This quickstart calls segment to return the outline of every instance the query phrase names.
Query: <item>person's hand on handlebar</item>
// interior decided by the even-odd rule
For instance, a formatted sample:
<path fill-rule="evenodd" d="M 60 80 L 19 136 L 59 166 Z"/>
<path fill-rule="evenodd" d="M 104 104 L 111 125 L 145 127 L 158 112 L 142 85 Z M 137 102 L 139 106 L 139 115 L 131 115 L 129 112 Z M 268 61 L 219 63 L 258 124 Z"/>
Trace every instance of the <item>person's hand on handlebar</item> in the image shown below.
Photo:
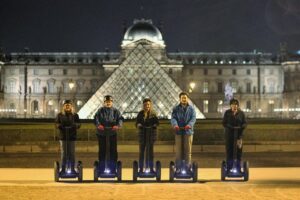
<path fill-rule="evenodd" d="M 137 128 L 142 128 L 143 127 L 141 123 L 138 123 L 137 126 Z"/>
<path fill-rule="evenodd" d="M 242 147 L 242 139 L 238 139 L 237 141 L 237 145 L 240 150 Z"/>
<path fill-rule="evenodd" d="M 191 126 L 187 125 L 183 128 L 186 130 L 192 129 L 191 128 Z"/>
<path fill-rule="evenodd" d="M 100 124 L 100 126 L 99 124 L 97 128 L 102 131 L 104 130 L 104 126 Z"/>
<path fill-rule="evenodd" d="M 178 130 L 180 129 L 178 125 L 174 126 L 174 128 L 176 131 L 180 131 Z"/>
<path fill-rule="evenodd" d="M 117 126 L 113 126 L 112 129 L 114 131 L 116 131 L 120 128 Z"/>

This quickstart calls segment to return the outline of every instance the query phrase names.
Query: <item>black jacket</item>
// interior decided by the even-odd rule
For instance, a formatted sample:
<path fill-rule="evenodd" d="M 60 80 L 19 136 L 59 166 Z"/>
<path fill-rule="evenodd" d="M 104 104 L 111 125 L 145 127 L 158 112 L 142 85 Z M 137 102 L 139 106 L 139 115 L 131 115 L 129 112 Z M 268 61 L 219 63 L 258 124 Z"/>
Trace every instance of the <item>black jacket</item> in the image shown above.
<path fill-rule="evenodd" d="M 144 111 L 145 110 L 143 110 L 139 112 L 137 116 L 136 123 L 136 127 L 138 128 L 139 140 L 141 142 L 145 142 L 143 141 L 142 141 L 144 137 L 142 136 L 145 134 L 145 130 L 144 127 L 150 127 L 152 127 L 152 130 L 151 139 L 153 143 L 156 140 L 157 136 L 157 127 L 159 124 L 159 122 L 156 113 L 152 111 L 149 114 L 147 118 L 145 118 Z M 140 124 L 143 126 L 143 127 L 138 127 L 137 125 Z"/>
<path fill-rule="evenodd" d="M 232 110 L 230 109 L 229 109 L 225 111 L 223 118 L 223 125 L 225 129 L 225 134 L 233 134 L 234 129 L 232 128 L 236 127 L 240 127 L 240 129 L 238 131 L 238 139 L 241 139 L 242 135 L 243 137 L 243 132 L 247 125 L 246 119 L 245 115 L 243 111 L 239 109 L 235 115 L 234 115 Z"/>
<path fill-rule="evenodd" d="M 78 114 L 74 113 L 59 113 L 56 118 L 55 122 L 56 124 L 56 128 L 58 128 L 60 130 L 59 137 L 60 140 L 65 140 L 69 139 L 71 141 L 75 141 L 76 139 L 77 133 L 77 129 L 79 129 L 81 125 L 80 122 Z"/>

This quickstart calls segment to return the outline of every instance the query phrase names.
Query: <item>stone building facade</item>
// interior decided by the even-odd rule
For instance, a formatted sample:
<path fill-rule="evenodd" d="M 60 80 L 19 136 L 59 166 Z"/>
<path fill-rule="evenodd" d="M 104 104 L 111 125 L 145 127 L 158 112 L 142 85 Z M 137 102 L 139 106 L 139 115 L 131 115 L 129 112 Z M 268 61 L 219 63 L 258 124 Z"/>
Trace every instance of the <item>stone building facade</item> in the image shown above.
<path fill-rule="evenodd" d="M 254 52 L 167 52 L 161 32 L 150 20 L 134 20 L 133 26 L 128 27 L 123 39 L 120 52 L 111 52 L 107 50 L 103 52 L 40 53 L 27 51 L 19 53 L 2 53 L 0 67 L 1 72 L 0 103 L 0 117 L 35 118 L 53 118 L 61 108 L 64 100 L 73 99 L 77 112 L 81 110 L 90 99 L 104 95 L 103 89 L 99 89 L 110 79 L 120 66 L 124 68 L 134 61 L 135 65 L 143 65 L 143 56 L 139 57 L 140 61 L 135 61 L 132 52 L 139 56 L 138 47 L 147 53 L 148 65 L 154 65 L 165 72 L 170 84 L 170 94 L 174 99 L 171 86 L 173 81 L 180 91 L 188 91 L 193 102 L 203 115 L 203 118 L 220 118 L 228 103 L 224 98 L 224 89 L 226 84 L 230 85 L 236 98 L 240 100 L 240 107 L 246 112 L 248 117 L 256 117 L 297 118 L 300 111 L 300 63 L 298 58 L 291 59 L 287 58 L 283 59 L 279 56 L 270 53 Z M 133 104 L 132 100 L 124 99 L 122 103 L 116 103 L 116 107 L 124 107 L 123 112 L 136 112 L 137 107 L 133 107 L 130 111 L 125 108 L 128 104 Z M 122 90 L 132 91 L 131 96 L 142 98 L 148 96 L 137 89 L 137 93 L 132 89 L 128 87 Z M 163 102 L 167 97 L 160 99 L 161 94 L 153 92 L 155 100 Z M 171 100 L 167 106 L 163 104 L 160 109 L 169 109 L 169 104 L 176 104 Z M 155 91 L 161 92 L 161 90 L 153 88 L 152 83 L 145 84 Z M 162 77 L 159 81 L 162 86 L 166 80 Z M 113 93 L 116 89 L 112 86 L 108 93 Z M 98 107 L 103 103 L 99 100 Z M 161 117 L 169 117 L 162 114 Z M 95 100 L 92 104 L 97 104 Z"/>

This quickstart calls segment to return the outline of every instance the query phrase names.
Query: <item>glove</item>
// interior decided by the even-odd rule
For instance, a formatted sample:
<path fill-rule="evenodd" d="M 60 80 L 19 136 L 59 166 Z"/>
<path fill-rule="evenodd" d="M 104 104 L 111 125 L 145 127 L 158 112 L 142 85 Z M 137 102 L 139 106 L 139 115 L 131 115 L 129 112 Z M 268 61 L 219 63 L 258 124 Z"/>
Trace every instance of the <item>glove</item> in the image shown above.
<path fill-rule="evenodd" d="M 116 131 L 120 128 L 117 126 L 113 126 L 112 129 L 114 131 Z"/>
<path fill-rule="evenodd" d="M 104 126 L 102 125 L 98 125 L 98 127 L 97 128 L 102 131 L 104 131 Z"/>
<path fill-rule="evenodd" d="M 142 124 L 138 123 L 137 126 L 137 128 L 142 128 Z"/>
<path fill-rule="evenodd" d="M 177 125 L 173 127 L 175 128 L 174 129 L 177 131 L 179 131 L 179 126 Z"/>
<path fill-rule="evenodd" d="M 237 141 L 237 145 L 240 150 L 242 147 L 242 139 L 238 139 Z"/>
<path fill-rule="evenodd" d="M 192 128 L 190 127 L 192 126 L 187 125 L 183 128 L 186 130 L 186 131 Z"/>

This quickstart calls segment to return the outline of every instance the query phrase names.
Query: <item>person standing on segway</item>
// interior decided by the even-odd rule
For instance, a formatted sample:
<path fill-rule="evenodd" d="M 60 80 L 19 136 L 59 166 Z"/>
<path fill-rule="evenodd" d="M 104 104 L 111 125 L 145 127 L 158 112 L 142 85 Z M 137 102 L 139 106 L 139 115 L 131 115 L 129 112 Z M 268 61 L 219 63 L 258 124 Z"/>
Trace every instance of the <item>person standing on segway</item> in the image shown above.
<path fill-rule="evenodd" d="M 60 132 L 59 131 L 59 136 L 61 153 L 62 173 L 65 173 L 67 161 L 68 156 L 71 162 L 71 173 L 75 173 L 75 168 L 74 170 L 75 162 L 75 144 L 77 133 L 77 129 L 79 129 L 81 125 L 80 122 L 78 114 L 74 112 L 74 109 L 71 100 L 65 100 L 63 105 L 63 109 L 62 112 L 58 113 L 55 123 L 56 123 L 56 128 L 58 128 Z"/>
<path fill-rule="evenodd" d="M 230 106 L 231 108 L 225 111 L 223 118 L 223 125 L 225 129 L 225 137 L 226 151 L 227 167 L 227 171 L 231 170 L 233 166 L 233 162 L 234 140 L 235 140 L 234 135 L 234 129 L 238 127 L 237 134 L 237 153 L 236 157 L 237 161 L 237 169 L 240 173 L 241 166 L 242 148 L 242 140 L 243 132 L 247 125 L 247 124 L 244 112 L 239 108 L 239 102 L 238 100 L 234 98 L 230 100 Z"/>
<path fill-rule="evenodd" d="M 144 161 L 145 150 L 147 149 L 146 145 L 149 145 L 149 151 L 147 156 L 150 157 L 145 159 L 149 161 L 149 166 L 146 166 L 150 168 L 150 173 L 154 173 L 153 166 L 153 161 L 154 157 L 153 146 L 157 136 L 157 127 L 159 123 L 156 113 L 152 110 L 152 103 L 150 99 L 146 97 L 143 101 L 143 110 L 140 111 L 137 116 L 136 123 L 136 127 L 138 128 L 139 142 L 139 169 L 140 173 L 143 173 Z M 147 136 L 146 134 L 147 128 L 151 128 L 151 135 L 149 136 L 150 140 L 148 144 L 147 143 Z"/>
<path fill-rule="evenodd" d="M 185 160 L 186 165 L 187 169 L 191 169 L 192 146 L 193 139 L 193 135 L 194 131 L 193 128 L 196 121 L 196 113 L 194 107 L 188 103 L 189 98 L 188 97 L 187 93 L 183 92 L 179 93 L 180 104 L 174 107 L 172 112 L 171 119 L 171 124 L 175 131 L 175 146 L 176 162 L 176 166 L 181 166 L 182 158 Z M 177 170 L 180 170 L 180 167 L 176 167 Z M 182 139 L 184 140 L 182 146 Z"/>
<path fill-rule="evenodd" d="M 99 108 L 94 117 L 94 122 L 96 126 L 97 130 L 97 136 L 98 140 L 99 148 L 98 156 L 100 165 L 100 171 L 104 171 L 105 167 L 106 153 L 106 134 L 109 134 L 110 157 L 109 155 L 110 160 L 108 161 L 111 171 L 116 171 L 116 165 L 118 157 L 117 150 L 117 132 L 121 127 L 123 122 L 123 118 L 119 110 L 113 107 L 113 100 L 112 96 L 108 95 L 104 97 L 104 106 L 100 108 Z"/>

